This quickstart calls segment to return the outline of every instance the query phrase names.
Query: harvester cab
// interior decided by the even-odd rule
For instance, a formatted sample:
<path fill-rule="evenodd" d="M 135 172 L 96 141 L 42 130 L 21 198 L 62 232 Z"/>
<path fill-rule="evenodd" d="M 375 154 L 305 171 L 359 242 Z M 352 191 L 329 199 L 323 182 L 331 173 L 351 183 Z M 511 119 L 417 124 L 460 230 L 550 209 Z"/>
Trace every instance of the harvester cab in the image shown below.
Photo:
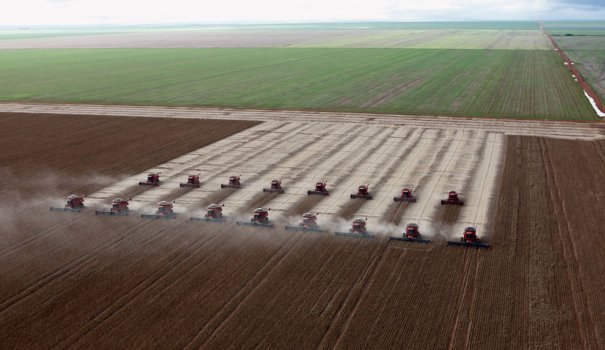
<path fill-rule="evenodd" d="M 367 185 L 360 185 L 358 188 L 357 193 L 353 194 L 350 195 L 350 198 L 353 199 L 357 198 L 370 199 L 370 200 L 374 198 L 373 197 L 369 192 L 369 184 Z"/>
<path fill-rule="evenodd" d="M 491 245 L 484 243 L 477 237 L 476 228 L 472 227 L 466 227 L 461 238 L 457 241 L 448 241 L 447 244 L 450 245 L 470 247 L 483 248 L 489 248 Z"/>
<path fill-rule="evenodd" d="M 158 203 L 158 205 L 155 214 L 141 214 L 142 219 L 143 218 L 162 219 L 175 219 L 176 215 L 173 210 L 173 204 L 170 202 L 166 201 L 162 201 Z"/>
<path fill-rule="evenodd" d="M 160 182 L 160 172 L 156 173 L 149 173 L 147 176 L 147 180 L 144 182 L 139 182 L 139 185 L 148 186 L 159 186 Z"/>
<path fill-rule="evenodd" d="M 237 224 L 240 225 L 263 226 L 264 227 L 273 227 L 273 222 L 272 224 L 269 220 L 269 212 L 270 208 L 265 209 L 263 208 L 258 208 L 254 210 L 253 215 L 250 221 L 246 222 L 238 221 Z"/>
<path fill-rule="evenodd" d="M 116 199 L 112 200 L 112 205 L 109 211 L 95 211 L 96 216 L 97 215 L 101 215 L 120 216 L 127 216 L 129 213 L 129 200 L 124 199 L 120 198 L 114 198 Z"/>
<path fill-rule="evenodd" d="M 80 212 L 85 209 L 84 202 L 84 197 L 86 196 L 74 195 L 72 194 L 66 198 L 66 202 L 64 207 L 60 208 L 61 207 L 50 207 L 51 212 L 52 211 L 76 212 Z"/>
<path fill-rule="evenodd" d="M 230 176 L 228 182 L 228 184 L 221 184 L 221 188 L 241 188 L 240 179 L 241 174 L 240 176 Z"/>
<path fill-rule="evenodd" d="M 410 202 L 416 202 L 416 200 L 412 186 L 405 186 L 401 191 L 401 192 L 400 196 L 396 197 L 394 197 L 394 201 L 399 202 L 399 201 Z"/>
<path fill-rule="evenodd" d="M 355 218 L 352 223 L 352 225 L 348 232 L 336 232 L 335 235 L 338 236 L 345 236 L 359 238 L 373 238 L 374 236 L 367 231 L 366 226 L 367 218 Z"/>
<path fill-rule="evenodd" d="M 330 194 L 329 193 L 326 187 L 327 181 L 323 181 L 325 182 L 317 182 L 315 185 L 315 190 L 308 191 L 308 195 L 310 195 L 314 194 L 327 196 Z"/>
<path fill-rule="evenodd" d="M 194 175 L 188 175 L 187 182 L 185 183 L 180 183 L 179 186 L 182 187 L 200 187 L 200 182 L 199 180 L 200 174 L 196 174 Z"/>
<path fill-rule="evenodd" d="M 460 193 L 456 191 L 453 190 L 448 192 L 447 199 L 441 200 L 441 205 L 458 205 L 462 206 L 464 205 L 464 201 L 463 200 L 459 198 Z"/>
<path fill-rule="evenodd" d="M 405 232 L 404 232 L 402 237 L 391 237 L 388 239 L 392 240 L 421 243 L 430 243 L 430 240 L 423 239 L 420 233 L 418 224 L 413 223 L 409 223 L 406 227 Z"/>
<path fill-rule="evenodd" d="M 284 193 L 284 191 L 281 185 L 282 181 L 282 179 L 278 180 L 275 179 L 271 181 L 271 183 L 270 188 L 265 188 L 264 187 L 263 192 L 281 193 L 279 194 Z"/>
<path fill-rule="evenodd" d="M 298 226 L 285 226 L 286 230 L 303 231 L 323 232 L 325 231 L 320 229 L 317 223 L 317 214 L 309 212 L 302 214 L 302 219 Z"/>
<path fill-rule="evenodd" d="M 207 208 L 207 210 L 206 217 L 210 219 L 222 219 L 223 216 L 222 211 L 222 206 L 224 205 L 210 204 Z"/>

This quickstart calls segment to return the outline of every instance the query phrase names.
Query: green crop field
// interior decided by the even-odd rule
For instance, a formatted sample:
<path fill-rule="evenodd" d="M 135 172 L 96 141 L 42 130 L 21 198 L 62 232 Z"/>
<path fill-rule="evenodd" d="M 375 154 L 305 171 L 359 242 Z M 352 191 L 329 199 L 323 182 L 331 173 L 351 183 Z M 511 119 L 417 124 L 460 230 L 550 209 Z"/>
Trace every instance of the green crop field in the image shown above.
<path fill-rule="evenodd" d="M 114 50 L 80 49 L 76 50 L 0 50 L 0 76 L 4 77 L 0 90 L 0 101 L 20 101 L 205 106 L 386 112 L 404 114 L 450 115 L 563 119 L 595 119 L 593 110 L 553 51 L 386 49 L 123 49 Z"/>

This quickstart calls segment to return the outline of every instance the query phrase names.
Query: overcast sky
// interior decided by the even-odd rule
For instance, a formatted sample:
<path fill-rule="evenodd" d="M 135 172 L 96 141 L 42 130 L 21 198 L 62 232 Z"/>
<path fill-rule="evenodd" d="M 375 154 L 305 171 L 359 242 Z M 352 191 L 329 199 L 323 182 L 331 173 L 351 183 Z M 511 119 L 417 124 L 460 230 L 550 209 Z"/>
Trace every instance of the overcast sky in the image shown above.
<path fill-rule="evenodd" d="M 399 20 L 424 21 L 468 20 L 514 20 L 605 19 L 605 0 L 401 0 L 11 0 L 4 0 L 0 16 L 0 25 L 97 24 L 140 24 L 194 22 L 206 23 L 266 21 L 270 22 L 374 20 L 395 21 Z"/>

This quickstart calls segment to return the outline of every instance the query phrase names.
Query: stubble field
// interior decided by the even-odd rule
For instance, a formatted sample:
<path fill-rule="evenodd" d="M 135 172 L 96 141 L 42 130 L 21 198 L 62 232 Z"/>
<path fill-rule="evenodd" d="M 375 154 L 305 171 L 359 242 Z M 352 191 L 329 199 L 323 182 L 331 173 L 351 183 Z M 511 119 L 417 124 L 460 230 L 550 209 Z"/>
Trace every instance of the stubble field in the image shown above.
<path fill-rule="evenodd" d="M 506 124 L 477 123 L 484 129 L 465 129 L 471 121 L 457 121 L 458 128 L 444 123 L 421 126 L 419 120 L 402 118 L 394 124 L 360 128 L 369 115 L 339 123 L 339 132 L 324 120 L 319 134 L 311 132 L 311 124 L 297 124 L 295 112 L 280 122 L 267 121 L 258 125 L 217 123 L 227 130 L 248 129 L 206 146 L 190 144 L 179 150 L 186 155 L 152 165 L 167 172 L 167 183 L 157 188 L 139 190 L 132 199 L 142 206 L 165 196 L 191 198 L 194 210 L 217 192 L 216 185 L 227 173 L 242 170 L 245 189 L 224 196 L 227 215 L 239 203 L 244 209 L 266 181 L 277 174 L 290 174 L 284 195 L 265 203 L 289 208 L 307 201 L 302 193 L 322 171 L 349 173 L 351 178 L 331 185 L 335 196 L 311 206 L 325 209 L 325 216 L 339 216 L 350 186 L 368 177 L 381 178 L 386 185 L 377 187 L 375 201 L 347 209 L 358 215 L 393 204 L 391 190 L 416 173 L 419 180 L 417 208 L 426 208 L 438 227 L 429 246 L 388 241 L 386 231 L 373 240 L 338 238 L 333 236 L 270 230 L 237 228 L 232 222 L 221 225 L 187 223 L 185 211 L 173 222 L 145 222 L 137 217 L 99 218 L 89 215 L 49 214 L 49 194 L 64 195 L 72 190 L 67 180 L 101 169 L 121 169 L 121 180 L 113 184 L 76 181 L 79 190 L 90 192 L 90 205 L 104 205 L 103 196 L 139 178 L 144 168 L 125 165 L 143 158 L 139 150 L 89 163 L 81 169 L 64 162 L 98 150 L 90 140 L 104 140 L 107 116 L 84 118 L 86 133 L 73 133 L 72 144 L 48 148 L 46 168 L 49 175 L 71 169 L 60 186 L 42 186 L 38 175 L 4 160 L 3 169 L 20 173 L 24 180 L 1 192 L 26 190 L 18 208 L 2 210 L 12 219 L 3 228 L 0 259 L 0 331 L 5 345 L 17 347 L 79 347 L 248 348 L 258 347 L 343 348 L 365 345 L 376 348 L 509 348 L 513 347 L 598 348 L 604 345 L 599 331 L 603 326 L 603 263 L 599 224 L 605 219 L 599 207 L 605 170 L 605 148 L 601 128 L 580 124 L 528 124 L 526 132 L 585 137 L 587 141 L 512 135 Z M 445 247 L 450 225 L 443 217 L 452 217 L 455 224 L 463 224 L 468 213 L 484 213 L 486 222 L 481 231 L 494 246 L 488 251 Z M 455 182 L 466 188 L 468 205 L 455 215 L 439 213 L 432 197 Z M 166 133 L 136 141 L 139 148 L 157 147 L 158 139 L 168 143 L 183 119 L 155 119 Z M 188 191 L 166 190 L 188 171 L 187 164 L 203 171 L 203 188 Z M 57 136 L 75 117 L 56 116 L 57 121 L 38 131 L 37 138 Z M 25 137 L 20 144 L 8 143 L 2 149 L 2 160 L 21 149 L 35 149 L 34 139 Z M 29 131 L 33 116 L 17 118 L 5 116 L 16 133 Z M 119 118 L 124 134 L 140 131 L 142 118 Z M 495 150 L 499 138 L 501 162 L 489 163 L 490 149 Z M 157 158 L 178 156 L 168 149 L 159 149 Z M 286 210 L 277 210 L 276 221 L 287 222 Z M 370 215 L 369 230 L 384 217 Z M 415 208 L 410 206 L 404 211 L 400 225 Z M 40 188 L 45 198 L 39 198 L 30 188 Z M 271 120 L 270 113 L 249 113 Z M 191 116 L 204 117 L 203 112 L 190 110 Z M 305 150 L 315 144 L 319 148 L 305 154 Z M 189 203 L 177 199 L 175 207 Z M 181 132 L 193 130 L 194 122 Z M 392 155 L 410 153 L 403 159 Z M 460 235 L 452 225 L 452 236 Z M 458 163 L 461 174 L 451 163 Z M 256 149 L 258 157 L 249 156 Z"/>

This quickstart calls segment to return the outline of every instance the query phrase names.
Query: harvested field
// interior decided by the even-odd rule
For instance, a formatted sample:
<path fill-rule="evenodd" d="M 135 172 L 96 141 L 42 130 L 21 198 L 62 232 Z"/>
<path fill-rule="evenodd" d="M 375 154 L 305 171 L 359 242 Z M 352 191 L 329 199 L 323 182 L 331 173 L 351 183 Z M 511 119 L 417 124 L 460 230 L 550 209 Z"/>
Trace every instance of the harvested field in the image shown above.
<path fill-rule="evenodd" d="M 290 28 L 276 29 L 260 29 L 249 30 L 211 29 L 128 32 L 120 33 L 48 33 L 37 36 L 13 36 L 13 40 L 0 40 L 0 49 L 41 49 L 64 48 L 238 48 L 273 47 L 317 47 L 334 48 L 357 47 L 392 48 L 480 49 L 533 50 L 549 50 L 548 44 L 544 39 L 539 30 L 473 29 L 418 29 L 414 30 L 396 29 L 294 29 Z"/>
<path fill-rule="evenodd" d="M 419 179 L 417 203 L 409 204 L 403 216 L 415 212 L 433 218 L 441 207 L 433 204 L 444 189 L 455 185 L 463 191 L 467 205 L 459 209 L 456 222 L 461 226 L 467 218 L 487 218 L 492 250 L 448 248 L 439 236 L 428 247 L 388 241 L 384 235 L 365 240 L 264 229 L 238 228 L 233 224 L 189 224 L 184 217 L 172 222 L 148 222 L 135 217 L 103 218 L 92 215 L 51 214 L 39 205 L 25 211 L 5 211 L 0 249 L 0 334 L 6 347 L 207 348 L 295 347 L 300 348 L 530 348 L 603 348 L 601 329 L 605 327 L 603 291 L 605 269 L 600 227 L 605 218 L 599 204 L 605 191 L 605 142 L 506 135 L 506 129 L 446 129 L 394 124 L 372 125 L 362 130 L 354 123 L 321 123 L 316 134 L 304 123 L 287 120 L 268 121 L 158 165 L 168 173 L 166 185 L 174 185 L 189 163 L 203 172 L 204 185 L 185 194 L 194 207 L 217 192 L 226 175 L 241 169 L 244 188 L 226 193 L 226 209 L 253 197 L 276 174 L 296 173 L 293 182 L 284 177 L 285 192 L 268 204 L 287 214 L 309 199 L 305 191 L 323 174 L 350 174 L 354 184 L 367 175 L 385 180 L 375 186 L 375 198 L 358 209 L 383 218 L 391 208 L 393 191 L 402 179 Z M 337 209 L 351 190 L 346 182 L 329 183 L 330 194 L 314 206 Z M 136 196 L 143 202 L 172 192 L 163 185 Z M 128 185 L 138 174 L 95 193 L 109 193 Z M 242 155 L 259 148 L 272 151 L 270 156 L 249 159 Z M 0 149 L 3 158 L 28 145 L 11 143 Z M 580 125 L 583 137 L 601 138 L 600 131 Z M 24 188 L 39 186 L 24 168 Z M 57 171 L 70 164 L 69 158 L 46 166 Z M 71 175 L 77 178 L 91 170 L 74 168 Z M 573 135 L 573 123 L 558 132 Z M 489 215 L 490 198 L 494 198 L 496 211 Z M 342 135 L 355 135 L 343 142 Z M 170 120 L 178 126 L 184 120 Z M 140 127 L 136 122 L 127 131 Z M 143 119 L 123 118 L 135 122 Z"/>

